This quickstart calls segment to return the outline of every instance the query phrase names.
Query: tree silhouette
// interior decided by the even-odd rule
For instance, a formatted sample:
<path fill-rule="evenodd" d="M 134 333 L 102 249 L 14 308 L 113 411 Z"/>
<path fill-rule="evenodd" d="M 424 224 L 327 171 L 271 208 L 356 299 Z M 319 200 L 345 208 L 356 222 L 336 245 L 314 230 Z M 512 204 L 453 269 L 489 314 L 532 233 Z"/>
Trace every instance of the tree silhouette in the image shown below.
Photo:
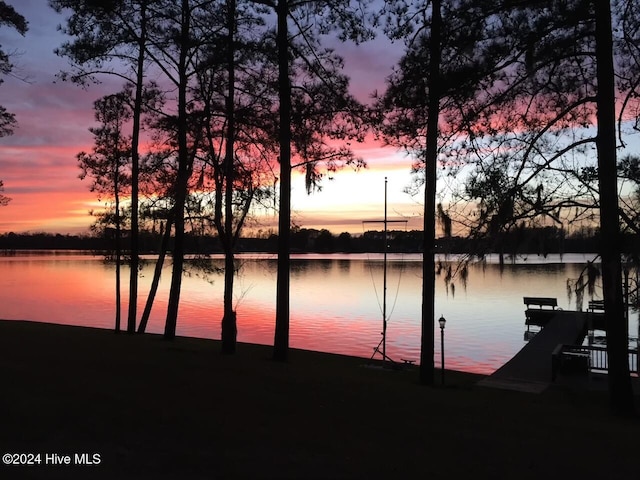
<path fill-rule="evenodd" d="M 207 66 L 198 61 L 198 52 L 208 40 L 212 29 L 218 26 L 209 24 L 211 11 L 206 9 L 213 7 L 213 2 L 193 2 L 189 0 L 183 0 L 178 4 L 167 2 L 163 3 L 164 22 L 159 37 L 155 42 L 157 53 L 150 54 L 158 67 L 162 69 L 175 90 L 176 113 L 165 119 L 165 125 L 171 133 L 175 147 L 177 165 L 173 193 L 173 206 L 175 210 L 174 227 L 174 239 L 172 252 L 173 264 L 164 335 L 166 339 L 175 338 L 184 264 L 185 246 L 185 211 L 195 155 L 202 146 L 202 140 L 199 136 L 200 128 L 193 128 L 190 107 L 192 100 L 189 95 L 190 91 L 190 82 L 196 77 L 198 70 Z M 195 131 L 196 137 L 191 136 Z"/>
<path fill-rule="evenodd" d="M 254 3 L 228 0 L 219 11 L 222 17 L 218 21 L 222 27 L 214 44 L 203 54 L 209 57 L 209 67 L 198 72 L 194 93 L 203 122 L 203 154 L 194 165 L 200 200 L 197 215 L 213 225 L 224 254 L 224 290 L 223 301 L 224 311 L 221 331 L 222 353 L 235 353 L 237 330 L 236 313 L 233 306 L 234 280 L 237 271 L 235 254 L 240 236 L 256 201 L 261 202 L 270 196 L 269 185 L 273 184 L 272 173 L 277 152 L 275 137 L 276 123 L 273 119 L 275 107 L 274 68 L 269 60 L 265 45 L 268 41 L 264 21 Z"/>
<path fill-rule="evenodd" d="M 23 36 L 28 29 L 28 25 L 26 19 L 15 10 L 13 6 L 9 5 L 4 1 L 0 0 L 0 25 L 7 25 L 13 28 Z M 4 107 L 0 106 L 0 137 L 6 136 L 12 134 L 16 122 L 15 117 L 12 113 L 8 112 Z M 0 44 L 0 75 L 9 75 L 13 70 L 13 65 L 11 62 L 11 55 L 4 51 Z M 0 84 L 4 81 L 0 76 Z"/>
<path fill-rule="evenodd" d="M 237 237 L 233 232 L 233 203 L 235 175 L 235 148 L 236 126 L 235 98 L 236 64 L 236 17 L 237 13 L 235 0 L 228 0 L 226 4 L 227 10 L 227 59 L 228 91 L 225 104 L 227 126 L 224 165 L 224 202 L 225 206 L 224 225 L 220 219 L 221 208 L 217 208 L 216 223 L 217 229 L 222 238 L 225 252 L 225 274 L 224 311 L 221 328 L 222 353 L 235 353 L 237 332 L 236 313 L 233 309 L 233 282 L 235 271 L 234 250 Z"/>
<path fill-rule="evenodd" d="M 11 199 L 8 197 L 2 194 L 2 193 L 4 190 L 3 183 L 1 179 L 0 182 L 0 206 L 7 206 Z"/>
<path fill-rule="evenodd" d="M 376 94 L 377 128 L 386 143 L 406 150 L 415 160 L 413 170 L 417 177 L 413 192 L 424 188 L 423 289 L 420 377 L 422 384 L 434 384 L 435 254 L 436 220 L 438 216 L 445 221 L 445 233 L 450 234 L 450 221 L 441 205 L 436 209 L 438 168 L 445 164 L 444 152 L 452 150 L 456 138 L 464 134 L 466 122 L 471 121 L 472 113 L 460 109 L 476 96 L 482 96 L 483 89 L 495 79 L 495 64 L 500 61 L 502 53 L 498 48 L 490 56 L 483 47 L 495 31 L 491 21 L 494 7 L 474 1 L 435 1 L 413 3 L 400 0 L 386 3 L 383 10 L 387 35 L 393 39 L 402 39 L 406 45 L 406 50 L 397 67 L 387 79 L 387 90 L 381 95 Z"/>
<path fill-rule="evenodd" d="M 615 76 L 613 59 L 612 19 L 610 2 L 595 1 L 595 32 L 598 92 L 597 97 L 597 134 L 596 141 L 598 157 L 600 206 L 600 223 L 603 293 L 605 311 L 608 316 L 606 335 L 609 367 L 608 375 L 611 407 L 616 413 L 626 415 L 633 413 L 634 409 L 633 393 L 630 376 L 628 354 L 628 331 L 626 327 L 622 283 L 622 277 L 620 224 L 618 210 L 617 159 L 616 149 Z"/>
<path fill-rule="evenodd" d="M 617 29 L 615 62 L 610 3 L 577 0 L 572 2 L 519 2 L 498 13 L 495 20 L 502 32 L 498 39 L 498 47 L 508 41 L 511 53 L 499 67 L 503 73 L 502 80 L 490 86 L 480 98 L 468 103 L 465 108 L 477 112 L 475 124 L 469 124 L 467 136 L 458 142 L 458 158 L 467 155 L 473 165 L 457 194 L 462 206 L 463 213 L 449 212 L 456 220 L 461 219 L 474 238 L 488 237 L 500 238 L 500 234 L 526 226 L 544 226 L 546 221 L 561 225 L 583 221 L 600 222 L 603 293 L 608 318 L 607 345 L 611 360 L 609 377 L 612 408 L 619 413 L 631 412 L 632 401 L 627 355 L 628 342 L 624 319 L 621 277 L 620 210 L 618 206 L 616 163 L 615 64 L 623 71 L 617 88 L 624 99 L 618 119 L 623 120 L 637 110 L 635 93 L 638 83 L 638 68 L 633 56 L 637 50 L 628 38 L 637 38 L 637 8 L 633 2 L 614 2 L 616 23 L 622 24 L 625 29 Z M 453 165 L 456 159 L 453 155 L 448 160 Z M 462 171 L 458 163 L 452 170 Z"/>
<path fill-rule="evenodd" d="M 101 124 L 98 128 L 89 128 L 94 137 L 95 146 L 92 153 L 80 152 L 77 157 L 79 165 L 82 171 L 80 175 L 81 180 L 87 177 L 93 178 L 90 190 L 98 193 L 101 200 L 104 196 L 113 200 L 113 209 L 99 214 L 98 224 L 104 229 L 112 232 L 115 246 L 116 284 L 116 306 L 115 331 L 120 332 L 121 316 L 121 304 L 120 271 L 122 256 L 121 236 L 124 219 L 121 210 L 120 200 L 121 194 L 127 191 L 130 187 L 131 179 L 124 171 L 124 167 L 131 162 L 131 139 L 123 136 L 122 132 L 125 123 L 130 120 L 132 114 L 128 106 L 127 92 L 104 97 L 95 102 L 94 107 L 96 120 Z"/>
<path fill-rule="evenodd" d="M 132 118 L 131 205 L 131 218 L 129 263 L 130 267 L 128 320 L 127 331 L 131 333 L 135 332 L 137 310 L 139 257 L 139 148 L 144 99 L 147 94 L 145 90 L 145 56 L 148 39 L 149 10 L 157 3 L 153 0 L 124 0 L 101 2 L 93 0 L 50 0 L 50 4 L 57 12 L 69 8 L 72 12 L 63 30 L 67 35 L 74 37 L 74 41 L 66 42 L 55 52 L 59 55 L 69 57 L 74 64 L 74 72 L 63 72 L 62 77 L 83 85 L 90 81 L 96 81 L 99 75 L 114 75 L 124 79 L 133 87 L 132 104 L 133 114 Z M 128 69 L 121 68 L 122 64 L 131 66 L 133 75 Z"/>
<path fill-rule="evenodd" d="M 372 32 L 367 25 L 367 2 L 338 0 L 321 1 L 259 0 L 276 14 L 276 63 L 278 67 L 278 80 L 279 118 L 278 132 L 280 169 L 279 180 L 278 257 L 276 298 L 276 315 L 274 339 L 274 360 L 286 361 L 288 357 L 290 310 L 291 192 L 291 171 L 297 166 L 305 169 L 308 189 L 321 179 L 318 169 L 323 163 L 334 169 L 342 163 L 361 163 L 348 148 L 332 148 L 324 139 L 331 138 L 357 138 L 359 128 L 352 129 L 348 125 L 356 119 L 357 103 L 347 92 L 347 77 L 338 73 L 343 63 L 333 52 L 320 48 L 320 38 L 330 32 L 338 32 L 339 39 L 359 42 L 372 37 Z M 290 32 L 289 23 L 293 25 L 294 31 Z"/>
<path fill-rule="evenodd" d="M 28 28 L 26 19 L 15 10 L 13 6 L 9 5 L 4 1 L 0 0 L 0 25 L 8 25 L 18 31 L 21 35 L 25 34 Z M 4 107 L 0 105 L 0 137 L 11 135 L 16 124 L 15 115 L 7 111 Z M 13 71 L 10 55 L 4 51 L 0 44 L 0 75 L 8 75 Z M 0 206 L 5 206 L 10 202 L 10 198 L 2 194 L 4 188 L 2 180 L 0 180 Z M 0 76 L 0 85 L 4 80 Z"/>

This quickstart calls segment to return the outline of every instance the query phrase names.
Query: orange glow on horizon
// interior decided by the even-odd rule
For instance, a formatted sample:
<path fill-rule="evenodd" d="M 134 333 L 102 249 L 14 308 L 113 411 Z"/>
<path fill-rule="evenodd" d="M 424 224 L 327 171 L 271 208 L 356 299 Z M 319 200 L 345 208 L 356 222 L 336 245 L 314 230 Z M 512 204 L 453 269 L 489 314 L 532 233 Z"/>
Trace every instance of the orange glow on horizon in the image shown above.
<path fill-rule="evenodd" d="M 89 150 L 91 146 L 0 145 L 0 154 L 6 160 L 1 174 L 4 182 L 4 194 L 12 199 L 8 206 L 0 208 L 0 233 L 16 232 L 86 233 L 93 220 L 88 211 L 103 208 L 95 193 L 89 191 L 90 181 L 78 179 L 79 170 L 76 159 L 77 152 Z M 382 218 L 384 211 L 384 177 L 388 178 L 389 217 L 410 219 L 409 229 L 421 229 L 419 199 L 413 199 L 402 190 L 410 184 L 411 160 L 389 148 L 383 148 L 373 140 L 366 144 L 358 144 L 354 150 L 367 161 L 368 167 L 357 171 L 349 165 L 337 172 L 325 174 L 319 190 L 307 195 L 304 183 L 304 174 L 295 169 L 292 176 L 292 220 L 303 228 L 329 229 L 335 235 L 346 231 L 353 234 L 362 233 L 362 221 Z M 276 212 L 267 212 L 258 219 L 258 228 L 273 228 L 277 223 Z"/>

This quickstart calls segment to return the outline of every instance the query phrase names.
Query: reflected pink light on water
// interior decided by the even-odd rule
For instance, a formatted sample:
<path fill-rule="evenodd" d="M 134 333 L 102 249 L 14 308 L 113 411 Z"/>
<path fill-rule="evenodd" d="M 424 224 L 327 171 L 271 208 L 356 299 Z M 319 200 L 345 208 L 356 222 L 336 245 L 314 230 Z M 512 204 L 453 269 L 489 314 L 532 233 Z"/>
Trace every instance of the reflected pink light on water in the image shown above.
<path fill-rule="evenodd" d="M 447 368 L 485 374 L 492 373 L 524 346 L 524 313 L 523 296 L 552 296 L 566 309 L 571 306 L 566 296 L 566 278 L 577 275 L 580 263 L 538 265 L 506 265 L 502 273 L 497 265 L 474 265 L 470 268 L 467 289 L 458 284 L 454 296 L 441 279 L 436 282 L 436 318 L 443 314 L 447 320 L 445 331 L 445 362 Z M 290 347 L 370 358 L 381 339 L 382 325 L 382 263 L 376 256 L 363 255 L 322 257 L 310 255 L 294 257 L 291 279 Z M 114 268 L 95 256 L 66 254 L 54 256 L 17 255 L 12 257 L 0 257 L 0 318 L 19 319 L 107 328 L 113 328 L 115 315 Z M 389 267 L 386 353 L 394 360 L 408 359 L 418 362 L 420 357 L 421 265 L 420 256 L 392 256 Z M 243 258 L 241 271 L 235 286 L 235 303 L 238 323 L 238 342 L 272 345 L 275 326 L 275 301 L 276 263 L 270 256 Z M 223 276 L 215 275 L 206 278 L 197 272 L 184 276 L 177 335 L 219 339 L 223 307 Z M 171 266 L 167 263 L 147 329 L 150 333 L 163 333 Z M 138 312 L 142 313 L 153 270 L 153 263 L 148 263 L 141 273 Z M 126 327 L 128 268 L 122 267 L 122 326 Z M 435 366 L 440 367 L 440 330 L 435 326 Z M 635 316 L 629 331 L 637 336 L 637 320 Z"/>

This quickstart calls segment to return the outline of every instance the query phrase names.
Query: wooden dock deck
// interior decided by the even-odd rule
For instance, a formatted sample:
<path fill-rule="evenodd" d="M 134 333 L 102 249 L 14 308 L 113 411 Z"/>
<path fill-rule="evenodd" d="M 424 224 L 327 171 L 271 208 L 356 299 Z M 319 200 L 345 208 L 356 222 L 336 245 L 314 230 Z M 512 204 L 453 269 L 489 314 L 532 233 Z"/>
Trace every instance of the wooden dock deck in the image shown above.
<path fill-rule="evenodd" d="M 482 386 L 539 393 L 546 389 L 550 385 L 552 378 L 552 353 L 558 344 L 581 344 L 587 332 L 587 312 L 552 310 L 553 314 L 544 327 L 508 362 L 486 379 L 480 381 L 478 385 Z"/>

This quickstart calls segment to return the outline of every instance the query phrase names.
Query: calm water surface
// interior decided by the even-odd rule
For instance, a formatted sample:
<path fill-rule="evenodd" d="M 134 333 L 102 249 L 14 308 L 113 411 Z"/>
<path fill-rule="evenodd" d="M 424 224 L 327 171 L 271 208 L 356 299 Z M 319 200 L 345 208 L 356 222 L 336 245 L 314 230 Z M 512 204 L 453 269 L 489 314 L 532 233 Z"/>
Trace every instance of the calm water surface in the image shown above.
<path fill-rule="evenodd" d="M 524 346 L 524 313 L 523 296 L 557 297 L 559 306 L 565 309 L 576 309 L 575 300 L 567 297 L 567 280 L 577 277 L 591 255 L 566 255 L 561 259 L 557 256 L 521 258 L 501 269 L 494 258 L 470 266 L 466 286 L 458 279 L 448 289 L 441 275 L 436 282 L 436 317 L 446 317 L 445 348 L 447 368 L 488 374 L 500 367 Z M 369 357 L 380 341 L 382 328 L 383 263 L 381 254 L 356 255 L 297 255 L 292 256 L 290 347 Z M 79 253 L 51 252 L 45 255 L 26 252 L 0 257 L 0 318 L 30 320 L 113 329 L 115 308 L 114 266 L 104 263 L 101 257 Z M 387 274 L 387 354 L 394 359 L 420 359 L 421 255 L 389 255 Z M 276 256 L 264 255 L 239 256 L 241 266 L 236 283 L 236 301 L 239 341 L 272 345 L 275 320 Z M 219 339 L 222 313 L 223 279 L 221 274 L 205 274 L 194 269 L 185 274 L 177 330 L 178 335 Z M 148 326 L 148 332 L 162 333 L 166 311 L 171 266 L 168 261 Z M 139 313 L 143 308 L 153 272 L 153 258 L 141 271 Z M 123 268 L 123 326 L 126 322 L 128 268 Z M 637 337 L 637 315 L 631 314 L 630 335 Z M 436 332 L 436 365 L 440 357 L 440 332 Z M 222 258 L 211 260 L 216 265 L 222 266 Z"/>

